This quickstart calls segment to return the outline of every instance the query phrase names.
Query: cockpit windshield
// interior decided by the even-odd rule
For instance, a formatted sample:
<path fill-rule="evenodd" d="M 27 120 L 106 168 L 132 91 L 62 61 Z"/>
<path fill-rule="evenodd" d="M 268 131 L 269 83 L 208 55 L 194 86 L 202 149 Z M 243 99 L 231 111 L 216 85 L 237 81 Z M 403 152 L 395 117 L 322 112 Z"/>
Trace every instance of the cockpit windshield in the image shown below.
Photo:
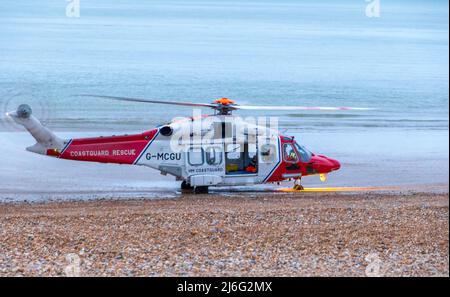
<path fill-rule="evenodd" d="M 307 149 L 303 146 L 299 145 L 296 141 L 295 144 L 295 146 L 300 156 L 302 162 L 309 162 L 312 156 L 312 153 Z"/>

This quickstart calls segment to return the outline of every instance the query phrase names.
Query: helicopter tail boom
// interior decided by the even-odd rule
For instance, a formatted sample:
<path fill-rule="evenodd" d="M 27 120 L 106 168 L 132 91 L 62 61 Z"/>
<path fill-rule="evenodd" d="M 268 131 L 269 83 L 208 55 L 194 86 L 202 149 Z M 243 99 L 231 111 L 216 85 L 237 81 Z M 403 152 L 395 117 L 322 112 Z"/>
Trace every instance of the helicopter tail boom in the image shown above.
<path fill-rule="evenodd" d="M 89 138 L 83 138 L 63 140 L 57 136 L 47 128 L 43 126 L 37 118 L 32 115 L 32 109 L 27 105 L 23 104 L 18 107 L 16 111 L 8 112 L 6 115 L 12 119 L 18 124 L 23 125 L 36 141 L 36 144 L 27 148 L 28 151 L 57 158 L 81 161 L 124 164 L 137 164 L 150 144 L 156 137 L 159 133 L 159 129 L 153 129 L 140 134 L 116 136 L 104 136 Z"/>

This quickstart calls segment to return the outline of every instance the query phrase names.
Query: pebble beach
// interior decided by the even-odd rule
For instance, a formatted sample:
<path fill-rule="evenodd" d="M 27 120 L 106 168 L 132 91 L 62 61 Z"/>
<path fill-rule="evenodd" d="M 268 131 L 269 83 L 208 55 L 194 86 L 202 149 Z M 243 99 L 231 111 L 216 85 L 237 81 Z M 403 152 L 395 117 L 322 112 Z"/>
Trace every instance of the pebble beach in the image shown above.
<path fill-rule="evenodd" d="M 449 276 L 449 193 L 317 193 L 265 194 L 248 195 L 182 195 L 175 199 L 144 200 L 140 199 L 31 203 L 0 203 L 0 276 Z"/>

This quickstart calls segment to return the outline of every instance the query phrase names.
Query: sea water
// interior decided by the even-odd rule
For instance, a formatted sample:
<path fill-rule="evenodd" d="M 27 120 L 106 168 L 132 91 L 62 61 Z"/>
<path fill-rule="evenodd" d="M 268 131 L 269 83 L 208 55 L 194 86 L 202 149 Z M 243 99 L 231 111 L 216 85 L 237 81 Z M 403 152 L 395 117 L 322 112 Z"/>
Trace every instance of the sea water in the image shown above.
<path fill-rule="evenodd" d="M 379 1 L 380 15 L 367 14 L 367 2 L 362 0 L 342 1 L 299 1 L 277 0 L 255 1 L 197 1 L 79 0 L 79 17 L 68 17 L 66 6 L 75 3 L 62 0 L 1 0 L 0 5 L 0 112 L 12 111 L 21 103 L 31 104 L 35 114 L 51 129 L 68 137 L 143 131 L 181 115 L 192 115 L 192 110 L 184 107 L 120 102 L 73 96 L 79 94 L 93 94 L 208 103 L 220 97 L 228 97 L 240 104 L 269 105 L 338 106 L 372 107 L 371 111 L 320 112 L 316 111 L 238 112 L 242 116 L 278 116 L 280 132 L 294 136 L 313 151 L 339 159 L 343 165 L 341 170 L 330 175 L 327 185 L 445 184 L 448 188 L 448 132 L 449 116 L 448 1 Z M 1 115 L 0 120 L 0 191 L 11 193 L 30 188 L 69 190 L 73 188 L 89 191 L 115 189 L 151 189 L 165 186 L 170 189 L 178 185 L 170 179 L 162 177 L 150 169 L 126 168 L 115 165 L 83 164 L 69 161 L 51 160 L 22 151 L 34 141 Z M 318 178 L 312 177 L 304 181 L 316 186 Z"/>

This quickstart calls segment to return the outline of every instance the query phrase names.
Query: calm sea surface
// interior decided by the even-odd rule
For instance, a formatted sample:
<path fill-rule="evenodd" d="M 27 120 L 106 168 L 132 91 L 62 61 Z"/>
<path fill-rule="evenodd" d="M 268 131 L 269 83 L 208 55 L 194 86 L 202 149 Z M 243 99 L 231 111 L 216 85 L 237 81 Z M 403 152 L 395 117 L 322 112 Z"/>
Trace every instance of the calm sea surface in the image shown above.
<path fill-rule="evenodd" d="M 239 112 L 241 116 L 258 115 L 280 116 L 280 129 L 299 138 L 312 149 L 336 157 L 370 177 L 376 172 L 377 178 L 404 174 L 402 179 L 413 184 L 424 179 L 431 181 L 448 181 L 449 70 L 448 1 L 381 1 L 381 17 L 369 18 L 365 13 L 367 3 L 363 0 L 343 1 L 196 1 L 80 0 L 80 18 L 66 18 L 66 0 L 1 0 L 0 5 L 0 112 L 12 110 L 20 103 L 30 103 L 38 117 L 53 130 L 66 133 L 142 131 L 181 115 L 191 115 L 190 108 L 115 102 L 74 97 L 73 95 L 83 93 L 200 102 L 209 102 L 220 97 L 227 97 L 244 104 L 375 107 L 376 111 L 356 112 Z M 11 132 L 20 130 L 0 117 L 0 131 Z M 0 144 L 15 145 L 7 132 L 0 135 Z M 348 183 L 352 172 L 343 170 L 340 182 Z M 442 177 L 432 176 L 438 170 Z"/>
<path fill-rule="evenodd" d="M 80 1 L 80 18 L 69 18 L 65 16 L 66 0 L 29 1 L 21 0 L 1 0 L 0 7 L 0 101 L 2 109 L 14 108 L 17 103 L 28 101 L 53 129 L 81 130 L 142 129 L 192 112 L 185 108 L 112 102 L 71 97 L 75 94 L 86 93 L 205 102 L 221 97 L 229 97 L 242 104 L 314 105 L 378 107 L 380 111 L 351 113 L 281 112 L 283 125 L 294 129 L 317 130 L 389 128 L 416 129 L 448 129 L 448 49 L 448 1 L 381 1 L 381 17 L 369 19 L 365 14 L 366 2 L 362 0 L 346 1 L 154 1 L 114 0 Z"/>

